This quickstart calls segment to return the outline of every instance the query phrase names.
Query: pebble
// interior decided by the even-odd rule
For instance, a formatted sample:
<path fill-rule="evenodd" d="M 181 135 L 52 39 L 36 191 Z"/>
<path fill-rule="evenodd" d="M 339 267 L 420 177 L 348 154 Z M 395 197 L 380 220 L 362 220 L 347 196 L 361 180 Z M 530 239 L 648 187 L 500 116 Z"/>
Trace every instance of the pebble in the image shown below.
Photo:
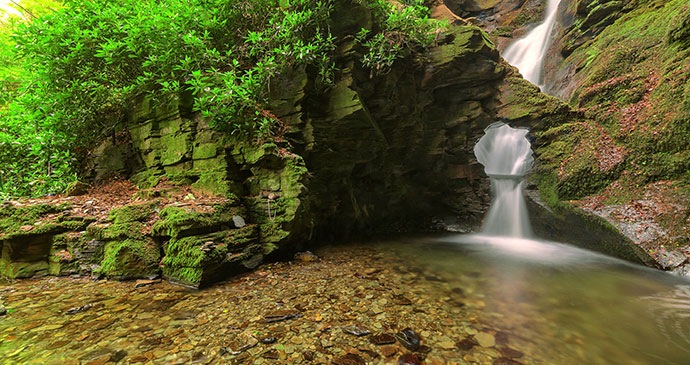
<path fill-rule="evenodd" d="M 349 334 L 359 337 L 364 336 L 371 334 L 371 333 L 368 329 L 361 327 L 353 325 L 348 325 L 350 326 L 346 326 L 342 327 L 343 332 Z"/>
<path fill-rule="evenodd" d="M 299 252 L 294 255 L 295 260 L 301 262 L 307 263 L 310 262 L 314 262 L 319 260 L 318 256 L 309 251 L 304 251 L 306 252 Z"/>
<path fill-rule="evenodd" d="M 370 338 L 371 343 L 378 346 L 392 344 L 396 343 L 396 339 L 393 335 L 385 333 L 375 335 L 371 337 Z"/>
<path fill-rule="evenodd" d="M 359 355 L 351 353 L 349 353 L 345 355 L 334 360 L 333 363 L 335 365 L 366 365 L 366 361 Z"/>
<path fill-rule="evenodd" d="M 495 341 L 495 337 L 492 335 L 488 333 L 484 332 L 479 332 L 475 337 L 478 342 L 479 345 L 483 347 L 488 348 L 495 346 L 496 342 Z"/>
<path fill-rule="evenodd" d="M 382 346 L 380 349 L 381 354 L 385 357 L 390 357 L 394 355 L 398 352 L 398 349 L 394 346 Z"/>
<path fill-rule="evenodd" d="M 420 365 L 423 363 L 422 362 L 418 355 L 410 353 L 406 353 L 408 354 L 401 355 L 398 359 L 397 365 Z"/>
<path fill-rule="evenodd" d="M 421 339 L 412 329 L 407 328 L 394 335 L 400 343 L 409 350 L 416 351 L 420 346 Z"/>

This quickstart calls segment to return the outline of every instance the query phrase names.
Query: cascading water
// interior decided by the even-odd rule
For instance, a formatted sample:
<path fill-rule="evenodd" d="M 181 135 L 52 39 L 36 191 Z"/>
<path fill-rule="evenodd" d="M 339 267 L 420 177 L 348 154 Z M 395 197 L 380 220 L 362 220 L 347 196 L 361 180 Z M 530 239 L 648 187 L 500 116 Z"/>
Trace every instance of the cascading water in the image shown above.
<path fill-rule="evenodd" d="M 483 227 L 483 233 L 490 236 L 498 236 L 520 238 L 531 237 L 531 229 L 526 204 L 523 196 L 524 176 L 534 163 L 530 143 L 526 137 L 528 131 L 524 129 L 515 129 L 501 122 L 495 122 L 485 129 L 485 134 L 475 146 L 474 151 L 478 161 L 485 167 L 485 171 L 491 180 L 493 199 Z"/>
<path fill-rule="evenodd" d="M 545 21 L 532 30 L 524 37 L 514 42 L 504 51 L 503 56 L 506 61 L 512 65 L 518 68 L 525 79 L 541 87 L 543 83 L 541 79 L 543 60 L 549 44 L 549 37 L 553 29 L 556 19 L 558 6 L 561 0 L 547 0 L 546 15 Z"/>

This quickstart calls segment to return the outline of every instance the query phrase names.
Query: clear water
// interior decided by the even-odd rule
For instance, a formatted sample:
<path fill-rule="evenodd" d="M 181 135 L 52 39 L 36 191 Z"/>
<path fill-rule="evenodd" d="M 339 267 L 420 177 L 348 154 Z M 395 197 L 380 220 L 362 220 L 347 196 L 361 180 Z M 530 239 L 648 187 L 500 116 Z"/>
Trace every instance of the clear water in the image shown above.
<path fill-rule="evenodd" d="M 532 240 L 490 237 L 478 235 L 459 235 L 436 238 L 423 238 L 408 240 L 405 245 L 398 242 L 383 243 L 381 247 L 447 280 L 449 285 L 464 288 L 467 295 L 479 298 L 486 304 L 480 315 L 480 322 L 511 334 L 515 346 L 531 356 L 527 363 L 571 364 L 690 364 L 690 281 L 682 278 L 562 244 Z"/>
<path fill-rule="evenodd" d="M 368 336 L 359 337 L 343 334 L 339 327 L 355 323 L 377 332 L 393 332 L 410 326 L 432 350 L 426 355 L 428 363 L 462 364 L 467 363 L 491 364 L 502 356 L 501 351 L 505 346 L 524 354 L 515 360 L 527 364 L 690 364 L 690 282 L 684 279 L 564 245 L 523 239 L 451 235 L 410 238 L 326 248 L 315 252 L 322 258 L 319 262 L 264 265 L 243 277 L 200 291 L 192 291 L 163 282 L 136 289 L 134 283 L 63 278 L 39 278 L 0 285 L 0 298 L 12 312 L 0 319 L 0 364 L 81 364 L 103 359 L 102 354 L 124 353 L 120 363 L 140 362 L 157 364 L 220 363 L 254 364 L 269 363 L 329 363 L 343 354 L 363 348 L 382 355 L 381 348 L 370 343 Z M 259 338 L 268 335 L 278 338 L 274 344 L 258 344 L 237 356 L 221 352 L 221 348 L 230 346 L 238 335 L 248 332 Z M 496 346 L 461 349 L 452 345 L 481 332 L 494 334 Z M 275 323 L 262 323 L 265 314 L 281 309 L 301 308 L 302 317 Z M 361 353 L 371 365 L 397 363 L 397 356 L 373 358 Z M 68 316 L 66 310 L 89 303 L 93 308 Z M 281 360 L 269 360 L 264 353 L 275 350 L 287 356 Z M 303 356 L 308 350 L 314 353 L 312 361 Z M 401 297 L 409 300 L 407 305 L 397 302 Z"/>

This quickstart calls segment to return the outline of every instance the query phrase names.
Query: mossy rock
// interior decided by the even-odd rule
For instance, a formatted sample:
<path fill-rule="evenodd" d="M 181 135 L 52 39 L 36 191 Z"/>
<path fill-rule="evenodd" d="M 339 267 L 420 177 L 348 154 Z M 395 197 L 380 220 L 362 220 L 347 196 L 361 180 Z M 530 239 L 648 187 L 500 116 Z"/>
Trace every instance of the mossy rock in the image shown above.
<path fill-rule="evenodd" d="M 183 207 L 170 206 L 163 209 L 159 214 L 160 220 L 154 224 L 152 234 L 155 237 L 183 238 L 183 237 L 208 233 L 229 229 L 235 227 L 232 217 L 236 215 L 246 218 L 246 214 L 244 209 L 232 201 L 215 205 L 212 212 L 197 212 L 191 211 Z"/>
<path fill-rule="evenodd" d="M 153 241 L 145 240 L 128 239 L 123 241 L 116 241 L 110 242 L 105 245 L 103 260 L 99 272 L 111 278 L 122 279 L 130 279 L 147 277 L 158 272 L 158 264 L 160 260 L 160 251 L 157 245 Z"/>
<path fill-rule="evenodd" d="M 97 240 L 106 241 L 123 240 L 132 238 L 135 239 L 141 239 L 143 236 L 143 224 L 139 222 L 127 222 L 129 223 L 109 224 L 111 223 L 99 224 L 92 224 L 87 227 L 87 233 L 89 237 Z"/>
<path fill-rule="evenodd" d="M 85 236 L 81 234 L 77 233 L 75 234 L 63 234 L 55 236 L 52 243 L 48 259 L 49 265 L 49 272 L 51 275 L 62 276 L 80 273 L 80 263 L 78 259 L 78 255 L 74 252 L 81 246 L 81 242 Z"/>
<path fill-rule="evenodd" d="M 63 204 L 56 205 L 44 204 L 40 204 L 21 207 L 16 207 L 10 204 L 6 204 L 0 207 L 0 240 L 7 239 L 34 234 L 46 234 L 56 232 L 62 229 L 56 221 L 58 217 L 49 221 L 44 220 L 47 215 L 61 213 L 70 208 L 69 205 Z M 28 227 L 33 225 L 35 227 L 29 230 Z M 34 225 L 38 222 L 42 222 L 40 225 Z"/>
<path fill-rule="evenodd" d="M 146 222 L 151 218 L 159 204 L 158 200 L 148 202 L 125 205 L 121 207 L 112 209 L 109 213 L 109 220 L 116 224 L 136 222 Z"/>
<path fill-rule="evenodd" d="M 14 279 L 19 278 L 28 278 L 36 276 L 43 276 L 49 274 L 49 263 L 46 261 L 22 262 L 18 262 L 0 259 L 0 278 Z"/>
<path fill-rule="evenodd" d="M 255 243 L 257 239 L 257 227 L 253 225 L 248 225 L 241 228 L 201 235 L 171 239 L 165 246 L 165 256 L 162 261 L 162 271 L 165 278 L 174 282 L 194 287 L 198 287 L 224 278 L 247 269 L 246 263 L 256 255 L 261 253 L 261 246 Z"/>

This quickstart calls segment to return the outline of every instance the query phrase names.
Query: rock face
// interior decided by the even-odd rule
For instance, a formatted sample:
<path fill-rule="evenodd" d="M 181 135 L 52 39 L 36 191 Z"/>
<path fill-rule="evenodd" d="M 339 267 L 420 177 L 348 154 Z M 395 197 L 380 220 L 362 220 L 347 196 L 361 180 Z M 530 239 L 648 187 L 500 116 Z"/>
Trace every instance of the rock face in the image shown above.
<path fill-rule="evenodd" d="M 160 274 L 170 280 L 197 288 L 259 264 L 269 255 L 296 252 L 310 239 L 344 239 L 373 232 L 412 230 L 428 227 L 432 217 L 447 217 L 477 224 L 489 202 L 488 183 L 471 150 L 486 126 L 495 121 L 499 89 L 507 69 L 487 35 L 475 26 L 457 26 L 437 36 L 438 44 L 423 57 L 398 59 L 388 74 L 375 76 L 359 63 L 361 49 L 351 36 L 369 23 L 369 11 L 354 2 L 337 2 L 332 29 L 339 41 L 335 60 L 338 71 L 334 86 L 325 92 L 316 89 L 312 71 L 298 68 L 283 73 L 281 78 L 271 81 L 271 110 L 289 129 L 281 140 L 242 141 L 222 135 L 210 127 L 208 121 L 191 111 L 192 100 L 184 95 L 169 101 L 165 106 L 153 106 L 145 97 L 137 100 L 122 131 L 106 141 L 94 151 L 90 177 L 97 181 L 116 175 L 127 177 L 141 189 L 139 195 L 152 201 L 145 204 L 129 204 L 110 212 L 108 218 L 71 228 L 55 223 L 55 228 L 32 228 L 32 232 L 13 231 L 2 236 L 4 275 L 18 277 L 47 273 L 50 267 L 53 274 L 94 273 L 124 280 Z M 154 199 L 168 194 L 159 186 L 161 179 L 191 186 L 193 193 L 218 196 L 223 199 L 210 210 L 197 211 L 185 205 L 163 205 Z M 10 221 L 17 228 L 30 223 Z M 53 216 L 40 218 L 53 222 Z M 17 239 L 29 234 L 31 239 Z"/>
<path fill-rule="evenodd" d="M 542 131 L 537 151 L 545 171 L 550 170 L 550 176 L 540 176 L 540 191 L 549 190 L 561 200 L 577 200 L 584 210 L 605 219 L 656 260 L 655 266 L 687 274 L 688 247 L 688 170 L 690 166 L 690 152 L 687 147 L 690 106 L 688 74 L 690 21 L 690 4 L 681 0 L 659 1 L 563 0 L 560 5 L 559 19 L 545 64 L 545 91 L 567 102 L 578 110 L 579 117 Z"/>

